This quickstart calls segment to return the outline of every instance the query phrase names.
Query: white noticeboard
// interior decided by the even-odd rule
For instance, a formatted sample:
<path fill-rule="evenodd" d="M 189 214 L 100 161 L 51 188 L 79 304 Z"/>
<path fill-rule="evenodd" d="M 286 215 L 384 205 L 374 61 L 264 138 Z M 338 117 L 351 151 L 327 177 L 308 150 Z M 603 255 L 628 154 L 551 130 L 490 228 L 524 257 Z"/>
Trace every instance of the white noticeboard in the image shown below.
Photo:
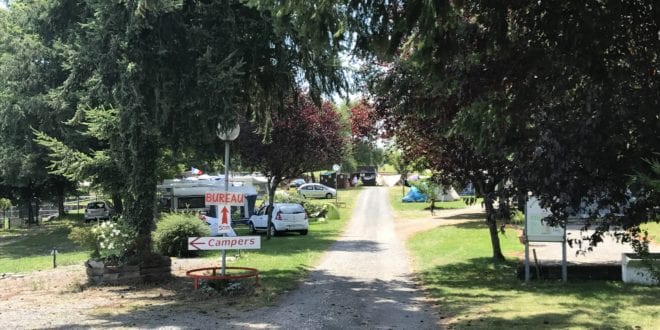
<path fill-rule="evenodd" d="M 541 220 L 551 214 L 550 210 L 541 208 L 538 199 L 534 197 L 530 197 L 526 203 L 525 222 L 525 232 L 527 241 L 546 242 L 563 242 L 565 237 L 565 230 L 560 226 L 550 226 Z"/>

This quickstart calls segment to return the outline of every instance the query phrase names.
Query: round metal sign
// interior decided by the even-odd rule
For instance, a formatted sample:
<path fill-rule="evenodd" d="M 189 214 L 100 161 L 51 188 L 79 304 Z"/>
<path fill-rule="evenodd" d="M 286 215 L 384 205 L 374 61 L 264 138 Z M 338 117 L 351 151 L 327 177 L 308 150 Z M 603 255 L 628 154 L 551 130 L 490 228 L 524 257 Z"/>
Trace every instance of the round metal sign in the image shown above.
<path fill-rule="evenodd" d="M 335 163 L 332 167 L 333 171 L 339 171 L 340 167 L 340 165 L 336 164 Z"/>

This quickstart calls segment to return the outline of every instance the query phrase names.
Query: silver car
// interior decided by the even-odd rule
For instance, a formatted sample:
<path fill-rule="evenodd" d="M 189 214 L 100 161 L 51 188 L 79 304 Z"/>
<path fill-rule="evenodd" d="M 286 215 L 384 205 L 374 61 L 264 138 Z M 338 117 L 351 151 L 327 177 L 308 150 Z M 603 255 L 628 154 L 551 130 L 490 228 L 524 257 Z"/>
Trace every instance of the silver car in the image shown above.
<path fill-rule="evenodd" d="M 328 199 L 336 197 L 336 189 L 328 187 L 322 184 L 316 183 L 308 183 L 300 186 L 297 190 L 299 194 L 306 198 L 326 198 Z"/>
<path fill-rule="evenodd" d="M 113 217 L 115 212 L 113 207 L 111 203 L 104 201 L 95 201 L 87 204 L 85 209 L 84 218 L 85 222 L 89 222 L 93 220 L 108 220 Z"/>

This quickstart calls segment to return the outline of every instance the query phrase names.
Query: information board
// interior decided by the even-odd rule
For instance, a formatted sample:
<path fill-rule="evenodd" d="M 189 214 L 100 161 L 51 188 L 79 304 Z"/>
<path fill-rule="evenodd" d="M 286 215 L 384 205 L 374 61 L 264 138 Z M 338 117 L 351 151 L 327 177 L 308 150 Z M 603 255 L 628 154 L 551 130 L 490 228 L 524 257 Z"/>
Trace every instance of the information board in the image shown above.
<path fill-rule="evenodd" d="M 550 210 L 541 208 L 538 199 L 534 197 L 530 197 L 526 203 L 525 222 L 525 232 L 527 241 L 546 242 L 563 242 L 565 235 L 565 229 L 560 226 L 550 226 L 541 220 L 552 214 Z"/>

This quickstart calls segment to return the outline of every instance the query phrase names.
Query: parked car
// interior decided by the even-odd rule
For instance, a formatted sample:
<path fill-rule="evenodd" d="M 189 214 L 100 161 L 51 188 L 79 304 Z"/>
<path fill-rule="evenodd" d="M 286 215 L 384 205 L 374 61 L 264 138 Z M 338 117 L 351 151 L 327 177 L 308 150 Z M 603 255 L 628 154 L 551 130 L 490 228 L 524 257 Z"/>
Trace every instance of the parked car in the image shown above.
<path fill-rule="evenodd" d="M 304 184 L 300 186 L 297 190 L 299 194 L 306 198 L 326 198 L 328 199 L 336 197 L 336 189 L 328 187 L 322 184 L 316 183 L 307 183 L 309 184 Z"/>
<path fill-rule="evenodd" d="M 270 228 L 268 228 L 267 223 L 268 219 L 267 208 L 268 205 L 265 205 L 260 208 L 249 218 L 248 225 L 251 233 L 256 233 L 260 231 L 264 231 L 269 230 L 272 237 L 281 232 L 294 231 L 298 232 L 302 235 L 307 235 L 309 225 L 308 216 L 303 206 L 297 203 L 273 203 L 272 224 Z"/>
<path fill-rule="evenodd" d="M 114 216 L 115 212 L 114 208 L 110 202 L 104 201 L 95 201 L 87 204 L 85 210 L 84 214 L 84 218 L 85 222 L 89 222 L 93 220 L 97 220 L 108 219 L 108 220 Z"/>
<path fill-rule="evenodd" d="M 289 187 L 292 188 L 297 188 L 306 183 L 304 179 L 300 179 L 299 177 L 299 179 L 295 179 L 290 182 Z"/>

